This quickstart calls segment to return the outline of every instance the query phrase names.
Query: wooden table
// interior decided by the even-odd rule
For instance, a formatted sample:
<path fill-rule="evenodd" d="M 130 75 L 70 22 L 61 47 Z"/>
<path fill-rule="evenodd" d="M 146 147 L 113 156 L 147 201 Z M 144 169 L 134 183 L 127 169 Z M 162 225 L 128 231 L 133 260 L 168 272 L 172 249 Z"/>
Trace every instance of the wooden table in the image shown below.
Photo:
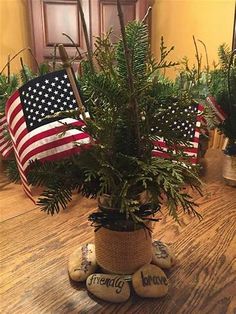
<path fill-rule="evenodd" d="M 69 209 L 53 217 L 47 215 L 34 206 L 25 209 L 25 204 L 16 202 L 22 197 L 20 188 L 11 195 L 11 188 L 4 187 L 1 191 L 1 197 L 6 203 L 9 198 L 5 197 L 7 192 L 22 211 L 17 210 L 15 216 L 8 215 L 1 223 L 1 284 L 0 291 L 1 295 L 0 304 L 1 313 L 41 314 L 46 313 L 60 314 L 73 313 L 179 313 L 236 313 L 236 189 L 225 185 L 220 177 L 221 154 L 217 151 L 211 151 L 207 159 L 208 165 L 207 175 L 203 178 L 207 183 L 204 187 L 204 197 L 196 196 L 196 200 L 200 205 L 199 210 L 204 217 L 203 222 L 181 215 L 181 226 L 174 223 L 164 212 L 162 221 L 155 224 L 153 238 L 172 243 L 179 261 L 167 274 L 171 285 L 167 296 L 159 299 L 142 299 L 134 295 L 124 304 L 113 304 L 102 301 L 88 294 L 84 284 L 76 285 L 69 281 L 67 271 L 67 262 L 69 254 L 78 246 L 87 242 L 93 242 L 93 229 L 87 221 L 88 214 L 96 208 L 96 203 L 77 197 Z"/>

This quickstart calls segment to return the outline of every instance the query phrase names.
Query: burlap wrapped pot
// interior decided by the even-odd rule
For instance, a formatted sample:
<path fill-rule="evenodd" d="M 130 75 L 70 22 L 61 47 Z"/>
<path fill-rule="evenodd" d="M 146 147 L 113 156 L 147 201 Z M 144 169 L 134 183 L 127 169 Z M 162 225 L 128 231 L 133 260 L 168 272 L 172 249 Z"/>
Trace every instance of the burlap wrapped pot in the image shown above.
<path fill-rule="evenodd" d="M 97 262 L 104 272 L 119 274 L 132 274 L 141 267 L 146 264 L 151 262 L 152 256 L 152 242 L 151 233 L 147 229 L 143 228 L 133 231 L 115 231 L 102 227 L 95 232 L 95 250 Z M 150 228 L 150 224 L 148 227 Z"/>
<path fill-rule="evenodd" d="M 234 156 L 224 155 L 223 168 L 223 176 L 224 180 L 227 185 L 236 186 L 236 156 Z"/>

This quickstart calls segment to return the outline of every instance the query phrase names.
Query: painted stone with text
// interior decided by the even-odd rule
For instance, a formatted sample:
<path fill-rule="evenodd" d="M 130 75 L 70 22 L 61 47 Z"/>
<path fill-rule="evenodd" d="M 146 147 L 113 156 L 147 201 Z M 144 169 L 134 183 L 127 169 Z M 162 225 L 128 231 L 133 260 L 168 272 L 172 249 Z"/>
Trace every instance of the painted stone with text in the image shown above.
<path fill-rule="evenodd" d="M 152 250 L 153 252 L 152 261 L 151 263 L 156 265 L 163 269 L 168 269 L 172 267 L 175 263 L 176 262 L 176 258 L 174 253 L 171 247 L 161 241 L 155 240 L 152 244 Z"/>
<path fill-rule="evenodd" d="M 81 282 L 86 280 L 88 276 L 95 272 L 97 268 L 97 266 L 95 254 L 95 248 L 94 244 L 92 244 L 86 243 L 78 248 L 70 255 L 68 265 L 68 269 L 70 277 L 72 280 Z"/>
<path fill-rule="evenodd" d="M 116 303 L 124 302 L 128 300 L 130 296 L 130 290 L 128 282 L 123 279 L 122 277 L 116 275 L 100 274 L 96 274 L 96 273 L 89 276 L 86 281 L 86 285 L 88 290 L 93 294 L 99 298 L 104 300 Z"/>
<path fill-rule="evenodd" d="M 140 268 L 132 277 L 132 281 L 133 287 L 135 291 L 139 296 L 144 297 L 150 298 L 161 297 L 166 295 L 168 291 L 168 280 L 165 274 L 160 268 L 155 265 L 147 264 Z"/>

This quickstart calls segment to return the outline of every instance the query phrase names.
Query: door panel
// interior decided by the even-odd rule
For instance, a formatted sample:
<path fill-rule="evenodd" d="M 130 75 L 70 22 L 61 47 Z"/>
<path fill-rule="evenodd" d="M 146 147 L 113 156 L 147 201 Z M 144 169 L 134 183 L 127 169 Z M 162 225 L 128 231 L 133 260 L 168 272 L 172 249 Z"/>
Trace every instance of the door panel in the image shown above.
<path fill-rule="evenodd" d="M 114 35 L 111 39 L 116 42 L 121 33 L 120 28 L 119 21 L 116 4 L 116 0 L 93 0 L 91 3 L 91 20 L 92 22 L 91 27 L 93 38 L 93 44 L 95 40 L 94 36 L 95 37 L 100 36 L 109 31 L 112 27 Z M 129 21 L 136 20 L 142 20 L 146 12 L 148 5 L 148 0 L 121 0 L 122 9 L 124 16 L 124 21 L 126 25 Z"/>
<path fill-rule="evenodd" d="M 120 29 L 119 20 L 117 14 L 117 9 L 115 4 L 103 4 L 101 7 L 100 31 L 100 35 L 107 32 L 110 29 L 112 29 L 114 33 L 112 40 L 113 42 L 117 40 L 119 35 L 120 35 Z M 125 24 L 135 19 L 135 9 L 134 5 L 130 4 L 125 5 L 125 9 L 123 5 L 124 18 Z"/>
<path fill-rule="evenodd" d="M 54 44 L 61 43 L 67 46 L 71 46 L 72 45 L 68 38 L 62 35 L 63 32 L 70 35 L 73 39 L 77 45 L 81 45 L 80 41 L 79 30 L 80 29 L 79 20 L 76 3 L 67 3 L 69 4 L 61 3 L 53 3 L 46 0 L 43 4 L 43 17 L 45 29 L 45 44 L 48 48 L 48 46 L 54 46 Z"/>
<path fill-rule="evenodd" d="M 70 57 L 74 56 L 76 52 L 76 48 L 72 44 L 67 37 L 62 35 L 63 32 L 69 35 L 73 40 L 82 53 L 86 51 L 84 37 L 81 25 L 81 21 L 79 13 L 77 1 L 75 0 L 28 0 L 28 4 L 30 13 L 32 38 L 34 54 L 39 63 L 52 57 L 54 44 L 63 43 Z M 86 22 L 88 27 L 88 31 L 90 31 L 89 11 L 90 12 L 89 0 L 82 0 Z"/>

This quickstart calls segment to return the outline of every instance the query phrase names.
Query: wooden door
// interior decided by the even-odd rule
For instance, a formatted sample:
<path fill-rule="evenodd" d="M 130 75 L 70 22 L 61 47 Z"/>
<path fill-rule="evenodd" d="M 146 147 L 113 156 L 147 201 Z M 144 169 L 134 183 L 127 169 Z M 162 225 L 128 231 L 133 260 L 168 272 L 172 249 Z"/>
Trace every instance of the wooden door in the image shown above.
<path fill-rule="evenodd" d="M 71 36 L 76 45 L 82 53 L 86 50 L 85 43 L 77 1 L 75 0 L 28 0 L 28 4 L 30 13 L 32 41 L 34 53 L 38 62 L 41 62 L 51 58 L 54 49 L 54 45 L 61 43 L 65 46 L 69 56 L 72 57 L 76 54 L 76 49 L 68 38 L 62 35 L 63 32 Z M 83 7 L 86 21 L 89 33 L 90 33 L 90 25 L 89 16 L 90 8 L 88 0 L 81 0 Z"/>
<path fill-rule="evenodd" d="M 71 36 L 77 46 L 82 53 L 86 51 L 84 36 L 79 12 L 77 0 L 28 0 L 29 11 L 30 15 L 32 40 L 34 53 L 38 62 L 50 59 L 53 53 L 55 44 L 63 43 L 70 57 L 74 57 L 76 50 L 72 43 L 61 33 L 64 32 Z M 112 27 L 114 31 L 113 39 L 115 42 L 120 34 L 120 30 L 116 4 L 116 0 L 81 0 L 90 39 L 94 42 L 96 36 L 100 36 Z M 134 19 L 141 20 L 145 14 L 150 0 L 121 0 L 125 23 Z"/>

